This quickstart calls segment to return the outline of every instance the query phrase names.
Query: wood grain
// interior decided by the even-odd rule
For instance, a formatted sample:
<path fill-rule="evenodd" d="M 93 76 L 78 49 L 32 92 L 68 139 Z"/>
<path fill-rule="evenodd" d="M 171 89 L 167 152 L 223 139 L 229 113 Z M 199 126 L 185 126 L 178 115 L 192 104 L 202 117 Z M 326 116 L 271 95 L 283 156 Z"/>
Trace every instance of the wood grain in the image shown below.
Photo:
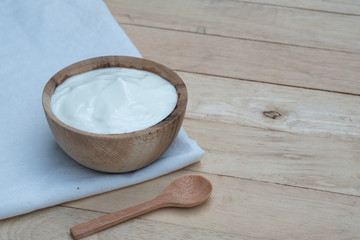
<path fill-rule="evenodd" d="M 64 207 L 55 207 L 37 211 L 31 214 L 20 216 L 7 220 L 0 221 L 0 239 L 22 240 L 27 239 L 37 240 L 60 239 L 64 239 L 73 240 L 68 229 L 73 225 L 86 220 L 104 215 L 104 213 Z M 235 239 L 255 239 L 243 235 L 220 232 L 209 230 L 200 229 L 178 225 L 159 222 L 140 219 L 134 219 L 118 226 L 101 232 L 85 239 L 113 240 L 118 239 L 147 239 L 151 240 L 166 239 L 182 239 L 186 240 L 191 238 L 203 240 L 210 239 L 222 239 L 226 240 Z"/>
<path fill-rule="evenodd" d="M 249 236 L 249 238 L 280 239 L 294 238 L 299 239 L 329 239 L 329 235 L 334 239 L 350 239 L 355 236 L 360 236 L 360 230 L 357 225 L 360 220 L 360 198 L 324 192 L 253 181 L 244 180 L 237 178 L 205 174 L 201 174 L 212 182 L 214 189 L 213 193 L 208 202 L 193 209 L 163 209 L 143 216 L 144 219 L 214 231 Z M 86 199 L 66 204 L 73 207 L 108 212 L 112 212 L 124 207 L 134 204 L 137 200 L 143 200 L 156 196 L 159 189 L 163 188 L 176 177 L 190 173 L 183 170 L 160 178 L 131 187 Z M 136 194 L 138 199 L 129 197 L 136 192 L 141 192 L 141 194 Z M 99 202 L 107 202 L 99 206 Z"/>
<path fill-rule="evenodd" d="M 212 190 L 212 184 L 205 178 L 198 175 L 187 175 L 176 179 L 165 189 L 163 193 L 151 200 L 138 204 L 134 206 L 111 213 L 71 227 L 70 231 L 74 239 L 80 239 L 88 236 L 134 218 L 158 209 L 166 207 L 184 207 L 182 208 L 194 207 L 203 203 L 209 198 Z"/>
<path fill-rule="evenodd" d="M 237 124 L 259 128 L 283 131 L 293 133 L 300 133 L 315 136 L 319 136 L 344 139 L 360 143 L 360 109 L 353 106 L 360 106 L 360 98 L 356 96 L 282 86 L 217 77 L 183 72 L 177 71 L 188 87 L 189 98 L 186 117 L 194 119 L 200 119 Z"/>
<path fill-rule="evenodd" d="M 317 137 L 309 135 L 297 134 L 243 126 L 236 124 L 232 124 L 201 120 L 184 119 L 184 128 L 191 137 L 197 140 L 199 144 L 206 152 L 205 156 L 199 164 L 191 165 L 186 169 L 202 172 L 235 177 L 302 187 L 326 191 L 360 196 L 360 142 L 356 143 L 349 141 L 324 137 Z"/>
<path fill-rule="evenodd" d="M 105 0 L 110 10 L 145 58 L 154 60 L 178 71 L 188 87 L 189 95 L 188 107 L 183 126 L 191 138 L 195 139 L 207 152 L 201 162 L 165 176 L 133 186 L 20 216 L 0 221 L 0 239 L 71 239 L 69 230 L 71 226 L 145 201 L 159 195 L 170 182 L 179 176 L 197 173 L 206 177 L 213 183 L 214 191 L 208 202 L 193 209 L 164 209 L 128 221 L 90 237 L 89 239 L 342 239 L 360 239 L 360 139 L 359 84 L 360 70 L 360 2 L 356 0 L 305 0 L 301 1 L 281 0 L 241 0 L 221 1 L 213 0 L 183 1 Z"/>
<path fill-rule="evenodd" d="M 360 64 L 360 55 L 347 53 L 268 43 L 243 40 L 181 32 L 126 25 L 122 26 L 144 57 L 161 63 L 175 70 L 208 74 L 249 80 L 254 81 L 325 90 L 330 91 L 360 94 L 360 85 L 358 84 Z"/>
<path fill-rule="evenodd" d="M 304 0 L 300 1 L 286 0 L 243 0 L 243 2 L 255 3 L 269 5 L 279 6 L 283 6 L 297 8 L 310 10 L 314 10 L 315 15 L 319 11 L 339 13 L 355 15 L 360 15 L 360 2 L 356 0 L 345 0 L 347 1 L 339 0 Z"/>
<path fill-rule="evenodd" d="M 261 83 L 256 83 L 190 73 L 178 72 L 189 88 L 189 100 L 184 126 L 189 135 L 199 143 L 207 152 L 203 162 L 189 167 L 188 169 L 204 172 L 310 188 L 355 195 L 360 195 L 360 169 L 359 165 L 360 153 L 360 112 L 352 106 L 360 104 L 360 99 L 356 96 L 287 87 Z M 273 111 L 280 114 L 274 119 L 263 113 Z"/>
<path fill-rule="evenodd" d="M 335 14 L 324 12 L 316 12 L 299 9 L 289 8 L 284 8 L 265 4 L 255 4 L 242 1 L 218 1 L 208 0 L 204 1 L 184 0 L 173 1 L 165 3 L 161 0 L 154 1 L 138 0 L 135 1 L 129 0 L 118 1 L 114 0 L 109 0 L 105 2 L 110 8 L 112 13 L 120 24 L 132 24 L 200 33 L 205 34 L 225 36 L 229 37 L 287 44 L 360 53 L 360 16 L 350 16 Z M 289 5 L 289 1 L 285 3 Z"/>

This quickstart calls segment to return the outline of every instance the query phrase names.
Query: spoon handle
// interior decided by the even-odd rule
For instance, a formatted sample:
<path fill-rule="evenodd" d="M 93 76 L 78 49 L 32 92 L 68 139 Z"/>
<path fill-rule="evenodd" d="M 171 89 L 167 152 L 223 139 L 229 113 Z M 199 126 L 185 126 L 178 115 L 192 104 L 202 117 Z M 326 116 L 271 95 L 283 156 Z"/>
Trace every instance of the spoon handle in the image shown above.
<path fill-rule="evenodd" d="M 167 202 L 161 197 L 161 195 L 156 198 L 152 200 L 122 210 L 109 214 L 96 218 L 87 222 L 82 223 L 75 226 L 70 229 L 72 236 L 76 239 L 80 239 L 113 226 L 130 219 L 152 211 L 160 208 L 168 206 Z"/>

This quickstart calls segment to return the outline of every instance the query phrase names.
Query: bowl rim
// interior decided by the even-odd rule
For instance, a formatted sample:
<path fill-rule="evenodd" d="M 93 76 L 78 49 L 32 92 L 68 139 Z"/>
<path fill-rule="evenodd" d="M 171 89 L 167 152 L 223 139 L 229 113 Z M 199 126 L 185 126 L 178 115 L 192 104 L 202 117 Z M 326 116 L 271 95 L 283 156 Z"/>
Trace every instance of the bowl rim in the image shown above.
<path fill-rule="evenodd" d="M 135 137 L 155 132 L 165 127 L 175 121 L 185 113 L 187 102 L 187 89 L 185 84 L 179 76 L 174 71 L 163 65 L 147 59 L 134 57 L 113 55 L 111 56 L 103 56 L 91 58 L 76 62 L 62 69 L 53 75 L 48 81 L 44 87 L 42 97 L 42 102 L 43 108 L 47 116 L 51 118 L 52 121 L 69 131 L 79 134 L 97 138 L 122 138 Z M 63 83 L 68 78 L 78 74 L 93 70 L 113 67 L 123 67 L 137 69 L 151 72 L 160 76 L 172 84 L 175 88 L 178 96 L 176 105 L 172 112 L 160 122 L 147 128 L 127 133 L 114 133 L 110 134 L 98 133 L 93 133 L 78 129 L 68 125 L 56 117 L 51 108 L 51 97 L 57 87 Z"/>

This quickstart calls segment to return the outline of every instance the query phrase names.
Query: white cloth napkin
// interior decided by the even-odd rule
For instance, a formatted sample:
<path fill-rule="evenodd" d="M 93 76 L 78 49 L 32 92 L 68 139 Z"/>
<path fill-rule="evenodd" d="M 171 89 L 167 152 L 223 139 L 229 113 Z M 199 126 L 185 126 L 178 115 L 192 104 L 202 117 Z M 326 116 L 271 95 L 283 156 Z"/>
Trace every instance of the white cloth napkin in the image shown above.
<path fill-rule="evenodd" d="M 100 0 L 51 0 L 23 1 L 1 0 L 0 5 L 0 161 L 0 219 L 6 218 L 54 205 L 142 182 L 176 170 L 198 161 L 204 154 L 203 150 L 181 130 L 178 136 L 167 152 L 154 163 L 138 171 L 124 174 L 107 174 L 91 170 L 78 164 L 65 154 L 56 143 L 46 122 L 42 107 L 41 98 L 43 87 L 50 77 L 64 67 L 78 61 L 92 57 L 108 55 L 122 55 L 142 57 L 109 12 L 105 4 Z"/>

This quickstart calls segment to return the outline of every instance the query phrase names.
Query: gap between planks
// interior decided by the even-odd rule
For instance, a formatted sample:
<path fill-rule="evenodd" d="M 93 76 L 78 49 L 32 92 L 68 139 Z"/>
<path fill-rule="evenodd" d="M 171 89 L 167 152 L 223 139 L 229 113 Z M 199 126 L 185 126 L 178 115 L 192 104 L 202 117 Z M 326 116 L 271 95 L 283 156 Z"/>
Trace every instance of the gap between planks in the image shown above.
<path fill-rule="evenodd" d="M 183 72 L 178 71 L 178 73 L 188 87 L 188 92 L 189 98 L 186 117 L 216 121 L 227 123 L 235 123 L 240 125 L 293 133 L 298 133 L 315 136 L 332 137 L 354 142 L 359 142 L 360 138 L 360 111 L 357 107 L 360 103 L 360 98 L 357 96 L 313 90 L 303 89 L 298 89 L 293 87 L 259 83 L 251 81 L 240 81 L 229 78 L 217 77 L 206 75 Z M 281 114 L 279 117 L 269 118 L 264 115 L 264 111 L 275 111 Z"/>
<path fill-rule="evenodd" d="M 274 41 L 269 41 L 261 39 L 251 38 L 246 38 L 230 36 L 218 34 L 210 33 L 205 33 L 187 30 L 185 30 L 170 28 L 155 26 L 139 24 L 128 23 L 124 22 L 119 22 L 120 25 L 140 27 L 157 29 L 164 30 L 188 33 L 218 37 L 248 41 L 260 42 L 262 43 L 277 44 L 281 45 L 298 47 L 321 50 L 331 51 L 352 54 L 360 55 L 360 52 L 353 52 L 344 50 L 327 48 L 323 47 L 320 47 L 301 45 L 293 43 L 278 42 Z"/>
<path fill-rule="evenodd" d="M 193 71 L 189 71 L 178 69 L 173 69 L 174 71 L 179 72 L 194 74 L 202 75 L 206 76 L 223 78 L 224 80 L 226 79 L 242 81 L 249 82 L 253 82 L 270 85 L 274 85 L 287 87 L 296 88 L 302 89 L 309 90 L 324 92 L 332 93 L 337 94 L 341 94 L 355 96 L 360 96 L 360 92 L 359 94 L 355 93 L 343 92 L 338 91 L 330 90 L 315 88 L 311 88 L 303 86 L 296 86 L 279 83 L 266 82 L 253 79 L 247 79 L 232 77 L 225 76 L 213 74 L 209 74 L 200 72 Z"/>
<path fill-rule="evenodd" d="M 169 208 L 160 210 L 144 215 L 144 219 L 154 220 L 166 223 L 177 224 L 215 231 L 237 234 L 244 234 L 245 236 L 269 239 L 289 238 L 303 235 L 306 240 L 312 236 L 318 239 L 328 239 L 329 234 L 337 238 L 353 237 L 360 233 L 356 223 L 360 219 L 359 210 L 360 198 L 351 196 L 290 187 L 273 184 L 203 173 L 198 173 L 213 182 L 214 192 L 208 201 L 196 208 L 184 209 Z M 65 204 L 66 205 L 111 212 L 143 202 L 157 196 L 174 178 L 193 172 L 180 169 L 179 171 L 134 186 L 73 202 Z M 299 225 L 303 226 L 300 228 L 293 228 Z"/>
<path fill-rule="evenodd" d="M 254 79 L 260 82 L 266 82 L 301 87 L 356 94 L 360 94 L 360 87 L 358 82 L 360 55 L 299 47 L 218 37 L 144 27 L 139 27 L 131 25 L 124 25 L 123 28 L 132 40 L 144 57 L 161 63 L 173 69 L 190 72 L 195 72 L 241 79 Z"/>
<path fill-rule="evenodd" d="M 356 0 L 350 0 L 344 1 L 330 0 L 326 1 L 322 0 L 304 0 L 300 1 L 286 0 L 236 0 L 236 2 L 240 2 L 249 4 L 253 4 L 269 6 L 280 7 L 294 9 L 304 10 L 316 12 L 330 13 L 334 14 L 354 16 L 360 16 L 360 3 Z M 105 0 L 106 4 L 111 4 L 113 0 Z M 213 0 L 212 2 L 217 2 Z"/>
<path fill-rule="evenodd" d="M 98 213 L 104 215 L 111 213 L 112 212 L 100 211 L 92 209 L 81 208 L 72 206 L 65 205 L 66 203 L 65 204 L 61 204 L 55 207 L 71 209 L 75 209 L 81 211 L 91 212 Z M 160 224 L 166 224 L 166 223 L 166 222 L 150 219 L 145 218 L 143 217 L 145 214 L 138 216 L 131 219 L 127 221 L 133 221 L 133 219 L 139 219 L 143 221 L 155 223 Z M 171 225 L 175 225 L 183 227 L 189 227 L 186 225 L 177 223 L 173 224 L 172 223 L 168 223 L 167 224 Z M 205 230 L 201 228 L 191 227 L 191 229 L 196 230 Z M 230 234 L 225 232 L 220 231 L 216 231 L 216 233 L 223 234 Z M 122 190 L 120 189 L 116 189 L 115 191 Z M 120 223 L 120 224 L 124 224 L 126 221 L 125 222 Z M 119 210 L 114 210 L 117 211 L 122 209 L 117 209 Z M 189 172 L 193 172 L 192 171 L 189 171 Z M 193 171 L 194 172 L 196 172 L 197 171 Z M 117 225 L 113 226 L 116 227 L 116 226 Z"/>
<path fill-rule="evenodd" d="M 104 215 L 104 212 L 95 212 L 91 210 L 80 209 L 63 206 L 57 206 L 51 208 L 43 209 L 24 215 L 1 221 L 0 228 L 0 239 L 18 240 L 29 239 L 43 240 L 52 239 L 67 239 L 72 240 L 69 230 L 72 226 L 89 220 Z M 139 217 L 100 232 L 85 239 L 102 239 L 106 240 L 125 239 L 149 239 L 153 240 L 164 239 L 189 239 L 190 237 L 201 240 L 212 239 L 245 239 L 251 239 L 246 236 L 239 234 L 234 234 L 223 232 L 218 232 L 177 224 L 164 223 L 159 221 L 146 219 Z"/>
<path fill-rule="evenodd" d="M 360 12 L 357 11 L 358 10 L 360 11 L 360 5 L 353 11 L 352 12 L 351 7 L 347 8 L 346 9 L 342 11 L 337 9 L 331 9 L 332 6 L 328 7 L 326 7 L 326 3 L 325 3 L 321 6 L 324 8 L 318 7 L 311 7 L 311 5 L 307 7 L 301 7 L 299 6 L 305 2 L 306 1 L 301 1 L 300 0 L 301 4 L 297 5 L 298 3 L 297 2 L 292 0 L 288 1 L 273 1 L 263 0 L 265 1 L 257 0 L 250 1 L 242 0 L 237 0 L 237 1 L 250 4 L 254 4 L 271 6 L 278 7 L 289 8 L 303 10 L 316 12 L 320 12 L 327 13 L 343 15 L 352 16 L 360 16 Z M 322 2 L 320 1 L 312 1 L 315 2 Z M 345 6 L 346 2 L 344 2 Z M 273 3 L 270 2 L 275 2 Z"/>
<path fill-rule="evenodd" d="M 286 184 L 354 195 L 360 195 L 360 169 L 358 163 L 360 155 L 360 110 L 355 106 L 360 105 L 360 98 L 355 96 L 278 86 L 268 85 L 189 73 L 178 72 L 188 87 L 189 98 L 187 111 L 183 125 L 191 137 L 196 140 L 208 152 L 205 156 L 205 164 L 193 165 L 190 169 L 211 173 Z M 262 112 L 272 110 L 282 113 L 280 117 L 275 119 L 265 117 Z"/>
<path fill-rule="evenodd" d="M 288 187 L 298 188 L 300 189 L 316 191 L 332 194 L 337 194 L 346 196 L 359 197 L 360 197 L 360 195 L 351 194 L 347 193 L 338 192 L 327 190 L 320 189 L 309 187 L 300 186 L 296 185 L 292 185 L 285 183 L 280 183 L 263 180 L 242 177 L 229 175 L 225 174 L 215 173 L 205 171 L 195 170 L 197 169 L 192 169 L 192 165 L 197 164 L 195 163 L 183 169 L 192 172 L 201 174 L 202 173 L 203 173 L 221 176 L 243 180 L 259 182 L 259 183 L 272 184 Z"/>
<path fill-rule="evenodd" d="M 190 170 L 212 174 L 216 174 L 251 180 L 257 180 L 263 182 L 302 187 L 308 189 L 319 190 L 347 195 L 360 196 L 360 168 L 357 160 L 360 155 L 359 146 L 345 141 L 335 140 L 326 138 L 279 132 L 240 126 L 236 124 L 223 123 L 200 120 L 193 120 L 186 118 L 183 125 L 190 137 L 197 140 L 199 145 L 207 152 L 201 162 L 187 167 Z"/>
<path fill-rule="evenodd" d="M 215 36 L 223 36 L 241 39 L 248 39 L 273 43 L 277 43 L 288 44 L 294 46 L 300 46 L 336 50 L 349 53 L 360 52 L 359 37 L 360 30 L 358 23 L 360 18 L 357 16 L 341 16 L 334 14 L 319 12 L 316 14 L 303 10 L 266 6 L 267 5 L 246 3 L 239 1 L 193 1 L 185 0 L 179 1 L 174 1 L 170 4 L 163 1 L 152 1 L 150 2 L 142 0 L 132 1 L 123 0 L 119 2 L 109 0 L 108 4 L 111 11 L 119 23 L 124 24 L 136 24 L 140 26 L 149 26 L 175 30 L 183 30 L 187 32 L 193 32 L 211 34 Z"/>

